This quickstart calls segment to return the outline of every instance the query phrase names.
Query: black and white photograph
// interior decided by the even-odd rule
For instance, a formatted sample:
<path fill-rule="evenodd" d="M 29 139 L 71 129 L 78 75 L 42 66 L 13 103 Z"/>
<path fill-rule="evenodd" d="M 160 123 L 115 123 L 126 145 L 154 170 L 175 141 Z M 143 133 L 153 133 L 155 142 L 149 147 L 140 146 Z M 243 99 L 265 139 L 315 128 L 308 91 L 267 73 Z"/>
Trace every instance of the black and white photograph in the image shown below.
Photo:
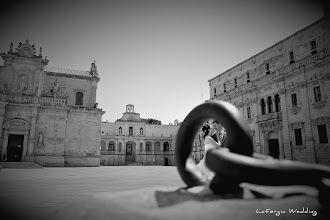
<path fill-rule="evenodd" d="M 330 3 L 325 0 L 98 0 L 1 0 L 0 6 L 0 220 L 19 220 L 151 220 L 184 219 L 188 220 L 239 219 L 263 220 L 267 219 L 330 219 Z"/>

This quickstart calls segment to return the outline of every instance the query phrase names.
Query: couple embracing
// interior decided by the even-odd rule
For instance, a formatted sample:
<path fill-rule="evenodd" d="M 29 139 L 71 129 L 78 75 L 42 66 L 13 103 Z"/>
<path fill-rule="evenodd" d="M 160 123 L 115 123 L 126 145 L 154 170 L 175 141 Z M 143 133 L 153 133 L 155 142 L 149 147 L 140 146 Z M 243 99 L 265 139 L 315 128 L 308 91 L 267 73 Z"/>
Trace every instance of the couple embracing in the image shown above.
<path fill-rule="evenodd" d="M 226 133 L 223 128 L 219 123 L 218 121 L 213 121 L 211 125 L 207 123 L 203 125 L 202 130 L 204 142 L 204 155 L 205 155 L 207 151 L 211 149 L 220 148 L 224 146 L 224 143 L 226 139 Z M 205 162 L 205 156 L 203 157 L 203 158 L 197 165 L 198 168 L 202 173 L 205 176 L 209 179 L 211 179 L 214 177 L 214 173 L 207 168 Z"/>

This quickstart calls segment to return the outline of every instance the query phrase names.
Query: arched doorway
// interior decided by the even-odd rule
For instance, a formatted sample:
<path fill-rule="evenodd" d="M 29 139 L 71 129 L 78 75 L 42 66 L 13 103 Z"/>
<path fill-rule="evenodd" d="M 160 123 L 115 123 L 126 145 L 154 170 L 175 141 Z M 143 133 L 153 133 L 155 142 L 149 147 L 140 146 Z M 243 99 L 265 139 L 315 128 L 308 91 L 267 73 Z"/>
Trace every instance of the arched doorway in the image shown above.
<path fill-rule="evenodd" d="M 164 166 L 169 166 L 169 162 L 168 158 L 165 158 L 165 162 Z"/>
<path fill-rule="evenodd" d="M 128 162 L 135 162 L 136 146 L 135 142 L 131 141 L 130 141 L 126 143 L 126 150 L 125 161 Z"/>
<path fill-rule="evenodd" d="M 2 158 L 5 158 L 5 161 L 10 162 L 15 162 L 26 161 L 26 158 L 28 150 L 28 137 L 30 129 L 30 126 L 25 120 L 16 118 L 18 119 L 13 119 L 7 122 L 3 125 L 4 132 L 4 136 L 2 150 L 1 154 Z M 33 147 L 29 152 L 31 155 L 33 151 Z M 41 142 L 40 140 L 40 144 L 44 142 L 43 137 Z"/>
<path fill-rule="evenodd" d="M 279 159 L 280 152 L 279 149 L 279 145 L 278 136 L 277 132 L 274 132 L 274 131 L 269 134 L 268 141 L 269 155 L 275 158 Z"/>

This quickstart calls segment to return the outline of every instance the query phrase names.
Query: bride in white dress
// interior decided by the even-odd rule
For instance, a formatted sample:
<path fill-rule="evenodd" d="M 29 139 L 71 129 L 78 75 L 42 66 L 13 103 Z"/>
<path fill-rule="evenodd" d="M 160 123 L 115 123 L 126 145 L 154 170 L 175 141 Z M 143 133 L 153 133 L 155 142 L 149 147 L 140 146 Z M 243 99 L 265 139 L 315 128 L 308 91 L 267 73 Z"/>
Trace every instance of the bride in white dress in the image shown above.
<path fill-rule="evenodd" d="M 197 167 L 205 177 L 210 180 L 214 177 L 214 173 L 210 170 L 207 167 L 205 163 L 205 156 L 208 150 L 213 149 L 215 149 L 220 147 L 222 146 L 218 143 L 211 137 L 215 132 L 214 128 L 208 124 L 204 124 L 202 128 L 203 135 L 204 141 L 204 156 L 202 160 L 197 164 Z"/>

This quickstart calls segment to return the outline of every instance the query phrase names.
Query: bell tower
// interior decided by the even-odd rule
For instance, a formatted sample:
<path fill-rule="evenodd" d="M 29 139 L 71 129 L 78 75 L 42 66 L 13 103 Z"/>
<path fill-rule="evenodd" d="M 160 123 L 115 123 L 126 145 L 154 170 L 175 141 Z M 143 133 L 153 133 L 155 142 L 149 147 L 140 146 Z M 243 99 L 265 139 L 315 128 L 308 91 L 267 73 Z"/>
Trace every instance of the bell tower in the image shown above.
<path fill-rule="evenodd" d="M 127 105 L 126 106 L 126 112 L 129 113 L 134 113 L 134 106 L 135 105 L 129 104 Z"/>

